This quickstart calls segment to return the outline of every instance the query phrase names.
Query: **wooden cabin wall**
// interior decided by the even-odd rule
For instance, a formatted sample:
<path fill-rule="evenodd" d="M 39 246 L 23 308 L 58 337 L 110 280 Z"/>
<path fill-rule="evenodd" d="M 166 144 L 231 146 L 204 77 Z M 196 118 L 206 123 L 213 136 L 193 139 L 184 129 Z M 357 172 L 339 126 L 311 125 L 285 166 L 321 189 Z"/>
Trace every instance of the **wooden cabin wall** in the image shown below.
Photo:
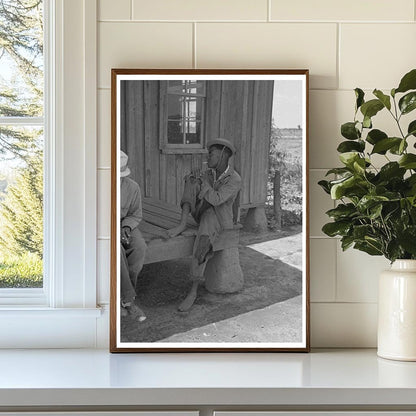
<path fill-rule="evenodd" d="M 273 81 L 209 81 L 207 85 L 207 93 L 205 115 L 205 136 L 207 140 L 217 137 L 227 138 L 235 144 L 237 152 L 232 164 L 242 177 L 242 193 L 241 204 L 245 206 L 254 206 L 263 204 L 266 199 L 266 191 L 273 91 Z M 143 195 L 178 205 L 183 192 L 183 177 L 195 167 L 201 167 L 207 155 L 197 154 L 164 154 L 159 148 L 159 125 L 160 121 L 159 96 L 159 81 L 123 81 L 121 85 L 121 149 L 128 154 L 132 178 L 140 184 Z"/>
<path fill-rule="evenodd" d="M 143 82 L 131 81 L 122 81 L 120 88 L 120 147 L 129 157 L 128 165 L 131 171 L 131 178 L 138 182 L 143 192 L 145 188 L 144 162 L 144 125 L 145 121 L 143 104 L 144 88 Z"/>
<path fill-rule="evenodd" d="M 242 178 L 241 204 L 245 206 L 254 206 L 263 204 L 266 199 L 267 189 L 268 157 L 270 142 L 271 120 L 273 97 L 273 81 L 220 81 L 208 83 L 207 89 L 207 139 L 217 137 L 225 137 L 234 143 L 238 151 L 233 162 L 235 168 Z"/>

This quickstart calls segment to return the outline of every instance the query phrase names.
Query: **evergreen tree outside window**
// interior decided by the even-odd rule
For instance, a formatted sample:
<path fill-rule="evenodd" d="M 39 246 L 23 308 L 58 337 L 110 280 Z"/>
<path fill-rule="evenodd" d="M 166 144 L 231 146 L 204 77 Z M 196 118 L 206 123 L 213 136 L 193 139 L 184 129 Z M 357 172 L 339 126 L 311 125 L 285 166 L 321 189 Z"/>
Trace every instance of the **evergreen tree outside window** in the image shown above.
<path fill-rule="evenodd" d="M 43 161 L 45 113 L 44 112 L 44 43 L 43 0 L 0 0 L 0 289 L 11 288 L 38 288 L 43 286 Z"/>

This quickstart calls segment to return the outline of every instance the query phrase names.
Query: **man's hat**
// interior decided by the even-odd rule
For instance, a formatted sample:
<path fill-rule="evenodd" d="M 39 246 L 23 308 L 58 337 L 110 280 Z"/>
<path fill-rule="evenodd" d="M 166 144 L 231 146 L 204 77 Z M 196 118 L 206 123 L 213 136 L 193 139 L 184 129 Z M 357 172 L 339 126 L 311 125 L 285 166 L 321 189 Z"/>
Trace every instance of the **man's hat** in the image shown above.
<path fill-rule="evenodd" d="M 131 172 L 128 166 L 127 165 L 128 161 L 128 157 L 124 152 L 120 150 L 120 177 L 124 177 L 129 176 Z"/>
<path fill-rule="evenodd" d="M 233 156 L 236 152 L 235 146 L 229 140 L 222 138 L 214 138 L 216 139 L 212 139 L 207 142 L 207 146 L 208 150 L 212 145 L 218 145 L 227 147 L 231 152 Z"/>

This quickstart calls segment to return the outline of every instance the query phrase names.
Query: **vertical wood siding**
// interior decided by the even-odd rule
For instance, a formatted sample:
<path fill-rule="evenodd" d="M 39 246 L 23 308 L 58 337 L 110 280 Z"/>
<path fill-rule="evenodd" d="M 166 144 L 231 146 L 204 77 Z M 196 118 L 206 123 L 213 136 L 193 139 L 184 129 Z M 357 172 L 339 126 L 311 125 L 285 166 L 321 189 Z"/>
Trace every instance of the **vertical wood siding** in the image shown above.
<path fill-rule="evenodd" d="M 207 89 L 205 113 L 205 140 L 221 136 L 235 143 L 237 154 L 232 162 L 242 178 L 243 186 L 241 197 L 241 205 L 262 205 L 266 199 L 266 188 L 273 91 L 273 81 L 212 81 L 207 83 Z M 125 81 L 122 86 L 121 119 L 121 147 L 129 156 L 129 166 L 132 172 L 132 177 L 141 185 L 144 195 L 174 204 L 179 204 L 183 189 L 183 178 L 192 168 L 201 167 L 205 156 L 201 154 L 165 154 L 159 149 L 160 107 L 161 100 L 158 81 Z"/>

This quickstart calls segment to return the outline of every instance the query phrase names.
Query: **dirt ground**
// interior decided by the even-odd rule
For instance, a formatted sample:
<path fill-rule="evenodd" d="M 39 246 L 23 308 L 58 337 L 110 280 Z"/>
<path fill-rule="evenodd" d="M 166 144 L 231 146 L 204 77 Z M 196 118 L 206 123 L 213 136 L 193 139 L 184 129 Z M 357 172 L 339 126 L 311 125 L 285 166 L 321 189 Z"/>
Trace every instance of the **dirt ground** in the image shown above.
<path fill-rule="evenodd" d="M 201 285 L 194 305 L 189 312 L 178 312 L 177 307 L 186 295 L 191 285 L 189 278 L 189 259 L 181 259 L 146 265 L 141 273 L 137 287 L 138 300 L 148 318 L 140 324 L 130 317 L 121 318 L 121 338 L 123 342 L 156 342 L 174 336 L 176 341 L 181 341 L 180 334 L 221 321 L 227 322 L 230 318 L 242 316 L 253 311 L 264 309 L 268 313 L 266 308 L 299 296 L 302 291 L 302 271 L 289 260 L 293 257 L 290 252 L 281 257 L 276 253 L 269 255 L 248 246 L 256 247 L 259 243 L 272 242 L 269 247 L 278 246 L 278 241 L 301 233 L 301 226 L 292 226 L 280 231 L 272 231 L 262 234 L 254 234 L 242 231 L 240 237 L 240 261 L 245 281 L 243 289 L 237 293 L 224 295 L 210 293 Z M 221 342 L 235 342 L 225 330 Z M 283 339 L 274 342 L 288 342 Z M 260 325 L 257 331 L 263 331 Z"/>

